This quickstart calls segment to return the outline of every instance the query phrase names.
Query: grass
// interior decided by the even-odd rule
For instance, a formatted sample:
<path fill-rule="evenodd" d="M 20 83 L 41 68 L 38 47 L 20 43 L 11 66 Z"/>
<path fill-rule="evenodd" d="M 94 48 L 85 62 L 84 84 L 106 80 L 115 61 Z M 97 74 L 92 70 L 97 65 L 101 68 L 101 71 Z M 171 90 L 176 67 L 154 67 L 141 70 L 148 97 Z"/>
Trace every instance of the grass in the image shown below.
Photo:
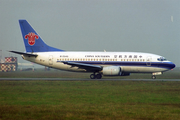
<path fill-rule="evenodd" d="M 135 119 L 140 120 L 146 119 L 153 120 L 167 120 L 171 119 L 176 120 L 180 119 L 180 82 L 170 81 L 167 82 L 163 81 L 112 81 L 47 81 L 42 81 L 0 81 L 0 120 L 11 119 L 20 119 L 24 120 L 29 119 L 64 119 L 69 120 L 73 119 L 82 120 L 86 119 L 107 120 L 115 119 L 128 120 L 126 119 L 135 120 Z"/>

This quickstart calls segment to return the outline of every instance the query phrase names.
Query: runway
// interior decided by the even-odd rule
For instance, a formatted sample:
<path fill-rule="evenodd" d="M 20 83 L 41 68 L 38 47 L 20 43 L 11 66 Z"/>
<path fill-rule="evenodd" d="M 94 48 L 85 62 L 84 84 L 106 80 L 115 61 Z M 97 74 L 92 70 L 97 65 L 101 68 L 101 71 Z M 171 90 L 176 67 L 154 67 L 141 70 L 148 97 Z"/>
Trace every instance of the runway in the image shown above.
<path fill-rule="evenodd" d="M 88 78 L 90 79 L 84 78 L 0 78 L 0 81 L 6 80 L 13 81 L 20 81 L 37 80 L 52 81 L 180 81 L 180 79 L 92 79 Z"/>

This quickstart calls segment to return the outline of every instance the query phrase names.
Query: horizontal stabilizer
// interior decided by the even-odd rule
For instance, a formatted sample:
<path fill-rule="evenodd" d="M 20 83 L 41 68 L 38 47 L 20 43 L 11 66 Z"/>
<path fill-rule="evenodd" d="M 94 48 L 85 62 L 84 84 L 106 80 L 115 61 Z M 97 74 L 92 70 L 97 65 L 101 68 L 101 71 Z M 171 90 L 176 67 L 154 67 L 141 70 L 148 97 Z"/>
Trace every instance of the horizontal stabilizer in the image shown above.
<path fill-rule="evenodd" d="M 10 52 L 22 55 L 25 55 L 31 57 L 37 57 L 39 55 L 35 54 L 26 53 L 15 51 L 8 51 Z"/>

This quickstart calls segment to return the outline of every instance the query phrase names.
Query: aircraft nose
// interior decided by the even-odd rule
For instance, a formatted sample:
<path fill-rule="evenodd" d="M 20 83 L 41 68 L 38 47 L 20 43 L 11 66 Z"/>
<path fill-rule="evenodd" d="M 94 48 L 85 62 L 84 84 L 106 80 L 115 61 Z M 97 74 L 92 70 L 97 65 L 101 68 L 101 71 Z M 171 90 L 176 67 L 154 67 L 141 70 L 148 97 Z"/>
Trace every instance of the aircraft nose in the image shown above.
<path fill-rule="evenodd" d="M 176 65 L 173 63 L 171 61 L 169 66 L 171 70 L 172 69 L 175 68 Z"/>

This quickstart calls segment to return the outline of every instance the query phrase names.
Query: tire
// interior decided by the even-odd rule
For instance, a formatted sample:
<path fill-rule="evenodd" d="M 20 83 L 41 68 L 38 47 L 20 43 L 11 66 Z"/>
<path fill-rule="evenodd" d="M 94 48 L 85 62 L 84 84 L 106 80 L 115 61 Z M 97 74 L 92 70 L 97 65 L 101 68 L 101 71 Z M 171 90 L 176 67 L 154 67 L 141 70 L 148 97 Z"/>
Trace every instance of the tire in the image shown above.
<path fill-rule="evenodd" d="M 91 79 L 95 79 L 96 77 L 96 75 L 95 74 L 91 74 L 90 77 Z"/>
<path fill-rule="evenodd" d="M 152 79 L 156 79 L 156 76 L 152 76 Z"/>
<path fill-rule="evenodd" d="M 96 77 L 97 79 L 101 79 L 102 77 L 102 75 L 101 74 L 97 74 Z"/>

